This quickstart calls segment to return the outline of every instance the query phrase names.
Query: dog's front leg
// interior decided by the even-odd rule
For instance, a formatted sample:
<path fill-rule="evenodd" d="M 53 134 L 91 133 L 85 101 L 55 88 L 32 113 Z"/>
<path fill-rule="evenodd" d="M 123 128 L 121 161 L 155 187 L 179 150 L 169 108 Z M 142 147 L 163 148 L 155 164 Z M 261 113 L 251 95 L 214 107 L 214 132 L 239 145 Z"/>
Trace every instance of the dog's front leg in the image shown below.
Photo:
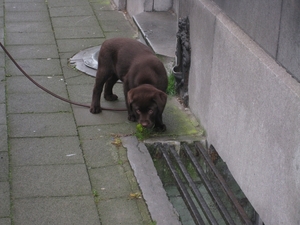
<path fill-rule="evenodd" d="M 164 132 L 165 130 L 166 132 L 166 126 L 167 125 L 163 124 L 162 118 L 162 114 L 158 114 L 160 115 L 157 115 L 154 128 L 155 130 Z"/>

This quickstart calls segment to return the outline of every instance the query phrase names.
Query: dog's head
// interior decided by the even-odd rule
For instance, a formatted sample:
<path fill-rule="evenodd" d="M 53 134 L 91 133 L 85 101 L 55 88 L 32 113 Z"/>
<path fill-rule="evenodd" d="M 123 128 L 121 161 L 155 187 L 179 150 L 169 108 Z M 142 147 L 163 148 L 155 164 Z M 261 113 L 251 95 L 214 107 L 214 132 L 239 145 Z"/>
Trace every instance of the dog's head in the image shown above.
<path fill-rule="evenodd" d="M 155 125 L 159 127 L 163 125 L 162 122 L 162 114 L 166 104 L 167 99 L 167 95 L 163 91 L 159 90 L 153 86 L 148 84 L 144 84 L 139 86 L 128 91 L 127 96 L 128 105 L 129 105 L 138 123 L 147 128 L 151 128 Z"/>

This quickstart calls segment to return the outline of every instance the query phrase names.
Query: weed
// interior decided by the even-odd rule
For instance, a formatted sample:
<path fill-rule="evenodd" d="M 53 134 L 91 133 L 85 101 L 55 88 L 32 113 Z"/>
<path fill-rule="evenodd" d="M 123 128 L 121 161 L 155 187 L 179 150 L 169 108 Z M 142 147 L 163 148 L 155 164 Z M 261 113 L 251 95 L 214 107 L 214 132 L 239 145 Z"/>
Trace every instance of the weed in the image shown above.
<path fill-rule="evenodd" d="M 176 81 L 175 80 L 175 76 L 172 74 L 171 73 L 168 77 L 168 86 L 166 92 L 167 94 L 173 96 L 177 94 L 176 91 L 175 85 Z"/>
<path fill-rule="evenodd" d="M 135 136 L 136 136 L 138 140 L 143 140 L 149 137 L 152 131 L 151 129 L 144 128 L 141 124 L 137 124 L 136 129 Z"/>

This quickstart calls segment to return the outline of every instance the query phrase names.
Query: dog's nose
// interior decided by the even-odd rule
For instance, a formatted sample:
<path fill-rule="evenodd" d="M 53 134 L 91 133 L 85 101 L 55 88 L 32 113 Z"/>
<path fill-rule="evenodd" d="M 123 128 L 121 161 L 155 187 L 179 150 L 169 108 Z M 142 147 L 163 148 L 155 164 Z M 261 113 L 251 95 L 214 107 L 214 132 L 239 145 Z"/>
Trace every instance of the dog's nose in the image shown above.
<path fill-rule="evenodd" d="M 142 121 L 144 122 L 141 122 L 141 125 L 144 127 L 146 127 L 150 124 L 146 121 Z"/>

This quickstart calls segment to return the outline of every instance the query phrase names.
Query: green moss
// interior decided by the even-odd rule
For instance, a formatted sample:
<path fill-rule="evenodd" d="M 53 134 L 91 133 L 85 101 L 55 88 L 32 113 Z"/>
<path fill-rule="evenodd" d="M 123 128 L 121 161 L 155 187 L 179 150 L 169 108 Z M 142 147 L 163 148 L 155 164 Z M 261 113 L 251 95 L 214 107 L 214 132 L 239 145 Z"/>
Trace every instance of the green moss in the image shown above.
<path fill-rule="evenodd" d="M 172 96 L 176 95 L 175 84 L 175 78 L 173 74 L 170 74 L 168 77 L 168 86 L 166 92 L 167 94 Z"/>

